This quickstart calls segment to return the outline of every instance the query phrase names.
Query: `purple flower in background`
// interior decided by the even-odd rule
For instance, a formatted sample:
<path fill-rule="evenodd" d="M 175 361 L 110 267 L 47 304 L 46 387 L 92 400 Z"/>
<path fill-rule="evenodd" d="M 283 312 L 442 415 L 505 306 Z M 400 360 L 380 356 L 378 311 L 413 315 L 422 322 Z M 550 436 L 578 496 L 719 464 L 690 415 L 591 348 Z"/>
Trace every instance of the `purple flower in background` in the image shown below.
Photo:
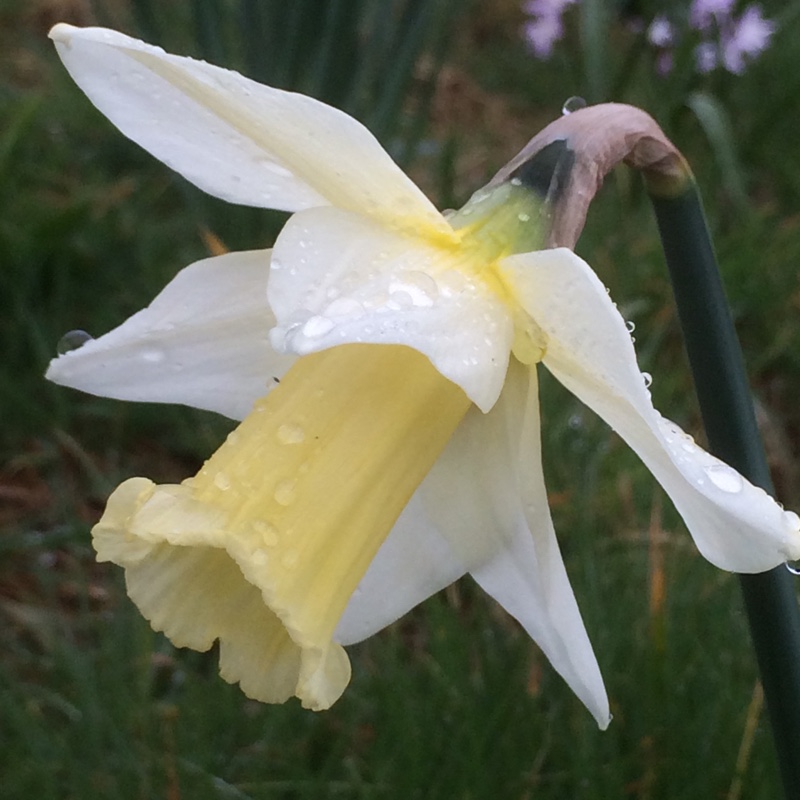
<path fill-rule="evenodd" d="M 659 75 L 667 75 L 672 69 L 674 60 L 672 52 L 669 48 L 675 43 L 676 35 L 674 24 L 664 15 L 659 13 L 652 21 L 647 30 L 647 40 L 659 50 L 656 61 L 656 69 Z"/>
<path fill-rule="evenodd" d="M 689 14 L 690 26 L 701 31 L 707 31 L 713 28 L 715 23 L 718 27 L 728 20 L 736 0 L 693 0 Z"/>
<path fill-rule="evenodd" d="M 752 59 L 765 50 L 776 28 L 776 24 L 772 21 L 764 18 L 760 6 L 753 4 L 746 8 L 739 19 L 722 37 L 722 60 L 726 69 L 735 74 L 740 74 L 744 71 L 747 59 Z"/>
<path fill-rule="evenodd" d="M 647 36 L 650 43 L 659 48 L 664 48 L 673 44 L 675 36 L 674 27 L 664 14 L 659 14 L 654 18 L 647 31 Z"/>
<path fill-rule="evenodd" d="M 648 25 L 642 19 L 634 18 L 628 25 L 632 32 L 646 35 L 647 40 L 656 50 L 655 68 L 659 75 L 666 75 L 672 70 L 675 57 L 674 49 L 692 28 L 701 35 L 693 35 L 695 43 L 694 54 L 697 73 L 706 74 L 720 67 L 734 74 L 742 74 L 748 63 L 766 49 L 777 27 L 775 22 L 764 18 L 761 6 L 755 2 L 748 5 L 738 17 L 733 13 L 737 0 L 691 0 L 687 28 L 685 18 L 681 18 L 682 24 L 678 25 L 665 14 L 657 14 Z M 522 33 L 528 47 L 538 59 L 546 60 L 551 57 L 555 44 L 564 37 L 563 15 L 566 8 L 581 0 L 524 0 L 522 8 L 529 18 L 523 26 Z"/>
<path fill-rule="evenodd" d="M 705 41 L 700 44 L 696 47 L 694 52 L 697 71 L 702 74 L 706 74 L 714 70 L 719 65 L 718 50 L 716 45 L 711 42 Z"/>
<path fill-rule="evenodd" d="M 656 70 L 660 76 L 664 76 L 670 73 L 674 65 L 674 60 L 672 51 L 664 50 L 658 54 L 656 61 Z"/>
<path fill-rule="evenodd" d="M 564 33 L 562 15 L 566 8 L 578 0 L 528 0 L 523 5 L 523 11 L 532 17 L 523 25 L 523 37 L 529 47 L 537 58 L 546 60 L 551 56 L 554 45 L 562 38 Z"/>

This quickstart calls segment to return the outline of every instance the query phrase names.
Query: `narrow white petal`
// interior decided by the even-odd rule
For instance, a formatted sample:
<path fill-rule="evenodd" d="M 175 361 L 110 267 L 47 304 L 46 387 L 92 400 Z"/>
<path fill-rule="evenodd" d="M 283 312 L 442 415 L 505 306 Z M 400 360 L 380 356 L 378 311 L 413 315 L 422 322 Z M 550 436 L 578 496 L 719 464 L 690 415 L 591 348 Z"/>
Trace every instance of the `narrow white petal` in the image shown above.
<path fill-rule="evenodd" d="M 461 577 L 467 571 L 455 558 L 450 547 L 425 514 L 418 490 L 411 499 L 376 555 L 367 572 L 352 596 L 336 630 L 334 641 L 347 645 L 361 641 L 395 621 L 424 600 Z"/>
<path fill-rule="evenodd" d="M 375 217 L 389 224 L 423 228 L 449 236 L 453 234 L 443 217 L 391 159 L 368 130 L 345 113 L 307 97 L 263 86 L 234 72 L 188 58 L 179 57 L 116 32 L 100 28 L 81 29 L 59 23 L 50 34 L 69 73 L 89 98 L 124 134 L 205 191 L 226 200 L 247 205 L 288 210 L 331 204 Z"/>
<path fill-rule="evenodd" d="M 661 417 L 655 410 L 636 361 L 632 342 L 624 321 L 609 298 L 602 283 L 588 265 L 568 250 L 551 250 L 511 257 L 502 262 L 510 281 L 515 284 L 521 304 L 545 333 L 548 341 L 544 364 L 565 386 L 601 416 L 634 449 L 668 493 L 685 522 L 703 556 L 720 568 L 740 572 L 760 572 L 800 556 L 800 521 L 794 513 L 785 511 L 761 489 L 753 486 L 732 469 L 697 446 L 677 426 Z"/>
<path fill-rule="evenodd" d="M 609 707 L 602 678 L 562 561 L 549 511 L 542 470 L 538 402 L 535 368 L 527 368 L 512 359 L 505 389 L 494 408 L 486 416 L 474 409 L 469 413 L 421 488 L 428 513 L 447 539 L 456 555 L 467 567 L 478 583 L 518 620 L 604 729 L 610 721 Z"/>
<path fill-rule="evenodd" d="M 342 344 L 357 342 L 407 345 L 425 354 L 445 377 L 458 384 L 481 409 L 489 410 L 501 392 L 513 336 L 512 322 L 507 306 L 480 279 L 461 270 L 454 251 L 388 229 L 367 218 L 333 208 L 317 208 L 295 214 L 281 232 L 273 252 L 269 296 L 278 324 L 270 337 L 276 349 L 303 355 Z"/>
<path fill-rule="evenodd" d="M 256 399 L 268 393 L 293 362 L 295 357 L 277 354 L 269 345 L 268 333 L 275 320 L 266 301 L 270 251 L 248 251 L 204 259 L 183 269 L 147 307 L 110 332 L 52 360 L 45 377 L 54 382 L 100 396 L 137 401 L 176 403 L 212 410 L 238 420 L 245 417 Z"/>

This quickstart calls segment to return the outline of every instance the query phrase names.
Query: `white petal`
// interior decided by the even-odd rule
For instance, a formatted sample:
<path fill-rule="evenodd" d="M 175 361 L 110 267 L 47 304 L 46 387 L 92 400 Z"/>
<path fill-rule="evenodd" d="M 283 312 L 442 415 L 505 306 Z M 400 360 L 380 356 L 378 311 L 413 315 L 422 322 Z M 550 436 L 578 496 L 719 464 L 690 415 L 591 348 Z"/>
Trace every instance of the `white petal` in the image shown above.
<path fill-rule="evenodd" d="M 245 417 L 256 399 L 266 394 L 294 362 L 294 357 L 278 354 L 269 346 L 268 331 L 275 321 L 266 301 L 270 251 L 248 251 L 204 259 L 183 269 L 147 307 L 110 332 L 52 360 L 45 377 L 54 382 L 100 396 L 126 400 L 177 403 L 212 410 L 238 420 Z"/>
<path fill-rule="evenodd" d="M 368 130 L 345 113 L 307 97 L 263 86 L 234 72 L 188 58 L 179 57 L 116 32 L 100 28 L 81 29 L 60 23 L 49 32 L 68 71 L 87 96 L 122 132 L 200 188 L 222 199 L 246 205 L 291 210 L 330 204 L 364 213 L 395 225 L 416 226 L 449 236 L 453 235 L 447 223 L 417 187 L 399 169 Z"/>
<path fill-rule="evenodd" d="M 611 717 L 602 678 L 560 555 L 550 514 L 542 470 L 537 386 L 535 368 L 526 368 L 512 358 L 506 388 L 492 411 L 483 416 L 475 409 L 471 410 L 421 488 L 428 513 L 447 539 L 456 555 L 469 569 L 476 581 L 519 621 L 593 715 L 601 729 L 607 726 Z"/>
<path fill-rule="evenodd" d="M 481 409 L 489 410 L 501 391 L 513 335 L 511 317 L 506 304 L 477 278 L 461 270 L 454 251 L 385 228 L 364 217 L 332 208 L 319 208 L 298 213 L 291 218 L 279 236 L 273 252 L 269 299 L 279 324 L 270 337 L 276 349 L 302 355 L 346 343 L 360 342 L 407 345 L 425 354 L 445 377 L 458 384 Z"/>
<path fill-rule="evenodd" d="M 423 510 L 419 490 L 411 499 L 376 555 L 367 572 L 352 596 L 336 630 L 334 641 L 347 645 L 361 641 L 392 623 L 433 594 L 452 583 L 467 571 L 455 558 L 449 545 L 433 526 Z"/>
<path fill-rule="evenodd" d="M 566 249 L 512 256 L 502 263 L 510 279 L 516 286 L 520 302 L 544 332 L 548 340 L 544 364 L 569 389 L 607 421 L 638 454 L 670 496 L 703 555 L 720 568 L 740 572 L 761 572 L 800 556 L 800 521 L 794 513 L 785 511 L 761 489 L 753 486 L 727 465 L 696 446 L 689 437 L 655 411 L 638 367 L 629 332 L 597 276 L 586 263 Z"/>

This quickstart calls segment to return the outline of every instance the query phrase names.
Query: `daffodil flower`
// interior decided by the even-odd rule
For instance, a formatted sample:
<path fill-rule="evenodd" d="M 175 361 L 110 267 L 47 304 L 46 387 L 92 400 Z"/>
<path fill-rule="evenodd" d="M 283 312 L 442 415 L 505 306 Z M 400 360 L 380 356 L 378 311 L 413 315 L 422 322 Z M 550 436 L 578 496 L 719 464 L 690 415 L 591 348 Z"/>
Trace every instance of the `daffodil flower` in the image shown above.
<path fill-rule="evenodd" d="M 154 627 L 178 645 L 205 651 L 220 640 L 220 674 L 255 699 L 279 703 L 294 695 L 313 710 L 329 707 L 345 689 L 351 672 L 343 646 L 368 637 L 467 572 L 525 628 L 603 728 L 611 717 L 602 678 L 564 568 L 548 507 L 541 458 L 536 369 L 539 363 L 605 420 L 636 451 L 668 493 L 705 558 L 724 570 L 759 572 L 800 556 L 800 521 L 654 411 L 624 320 L 591 267 L 568 249 L 542 250 L 541 200 L 520 177 L 478 193 L 458 213 L 442 216 L 356 120 L 311 98 L 262 86 L 234 72 L 173 55 L 113 31 L 57 25 L 51 33 L 63 62 L 90 99 L 122 132 L 200 188 L 229 202 L 294 211 L 271 250 L 233 253 L 199 261 L 180 272 L 150 305 L 111 332 L 53 360 L 47 378 L 91 393 L 129 400 L 182 403 L 244 420 L 196 476 L 178 485 L 157 486 L 145 478 L 128 479 L 116 489 L 92 535 L 99 559 L 124 567 L 129 595 Z"/>

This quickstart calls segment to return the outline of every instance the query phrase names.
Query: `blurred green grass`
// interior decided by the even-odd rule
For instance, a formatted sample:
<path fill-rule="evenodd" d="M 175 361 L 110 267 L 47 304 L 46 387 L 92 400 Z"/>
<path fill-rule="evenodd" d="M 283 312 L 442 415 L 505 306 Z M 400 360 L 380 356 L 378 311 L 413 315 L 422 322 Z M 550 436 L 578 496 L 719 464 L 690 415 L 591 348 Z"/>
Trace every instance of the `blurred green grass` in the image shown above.
<path fill-rule="evenodd" d="M 554 798 L 775 798 L 779 791 L 766 721 L 760 709 L 751 749 L 742 746 L 756 675 L 735 581 L 699 559 L 671 506 L 626 448 L 552 380 L 542 379 L 546 473 L 564 556 L 607 683 L 615 720 L 603 734 L 522 632 L 466 581 L 453 587 L 381 634 L 351 650 L 355 679 L 342 700 L 325 714 L 254 704 L 218 678 L 214 656 L 177 651 L 150 629 L 126 599 L 119 571 L 94 564 L 88 534 L 111 487 L 132 473 L 172 482 L 193 472 L 221 439 L 231 423 L 194 410 L 108 402 L 49 385 L 41 377 L 62 333 L 78 327 L 99 335 L 145 304 L 180 267 L 207 253 L 202 231 L 211 231 L 232 249 L 269 244 L 283 216 L 228 206 L 204 197 L 124 139 L 90 107 L 59 66 L 44 33 L 62 12 L 81 24 L 94 20 L 153 38 L 171 50 L 203 56 L 341 104 L 368 123 L 441 206 L 459 205 L 574 94 L 638 102 L 652 112 L 691 160 L 705 193 L 725 279 L 759 406 L 780 498 L 789 506 L 799 506 L 798 446 L 800 218 L 790 204 L 797 195 L 800 152 L 793 146 L 800 112 L 791 101 L 798 20 L 789 16 L 768 52 L 743 76 L 686 76 L 664 83 L 643 55 L 628 69 L 629 36 L 603 17 L 616 47 L 580 49 L 577 30 L 556 60 L 533 62 L 518 40 L 519 7 L 509 0 L 473 4 L 394 2 L 391 26 L 377 26 L 376 2 L 359 2 L 356 29 L 344 2 L 167 4 L 112 3 L 7 2 L 0 9 L 0 417 L 0 769 L 3 797 L 13 798 Z M 592 263 L 635 328 L 642 369 L 652 373 L 657 407 L 697 435 L 698 417 L 651 213 L 635 175 L 613 174 L 592 210 L 579 250 Z M 276 30 L 291 30 L 280 58 L 266 58 Z M 303 20 L 324 18 L 329 22 L 310 31 Z M 367 42 L 355 63 L 353 42 Z"/>

